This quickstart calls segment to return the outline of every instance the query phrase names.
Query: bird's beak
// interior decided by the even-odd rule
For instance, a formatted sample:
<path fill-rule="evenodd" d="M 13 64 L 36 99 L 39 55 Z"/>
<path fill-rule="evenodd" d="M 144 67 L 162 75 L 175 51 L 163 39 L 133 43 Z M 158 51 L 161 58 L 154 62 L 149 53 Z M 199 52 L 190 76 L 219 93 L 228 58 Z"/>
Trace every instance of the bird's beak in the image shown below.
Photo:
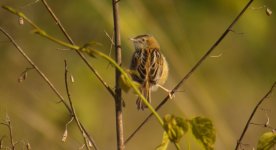
<path fill-rule="evenodd" d="M 133 41 L 137 41 L 136 40 L 135 38 L 129 38 L 129 40 Z"/>

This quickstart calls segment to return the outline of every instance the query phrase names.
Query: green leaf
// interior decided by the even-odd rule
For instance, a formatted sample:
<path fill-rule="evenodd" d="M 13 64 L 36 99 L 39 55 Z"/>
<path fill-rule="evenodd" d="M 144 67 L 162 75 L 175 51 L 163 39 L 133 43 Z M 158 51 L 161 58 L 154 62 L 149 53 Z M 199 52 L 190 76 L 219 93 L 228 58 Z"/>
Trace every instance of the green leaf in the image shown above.
<path fill-rule="evenodd" d="M 80 51 L 87 54 L 92 57 L 95 58 L 94 50 L 96 50 L 91 48 L 85 47 L 80 47 L 79 50 Z"/>
<path fill-rule="evenodd" d="M 163 133 L 162 143 L 155 149 L 158 150 L 166 150 L 170 141 L 170 140 L 166 132 Z"/>
<path fill-rule="evenodd" d="M 276 133 L 272 132 L 267 132 L 263 134 L 259 139 L 257 146 L 257 150 L 269 150 L 275 146 L 276 144 Z"/>
<path fill-rule="evenodd" d="M 188 130 L 188 124 L 187 120 L 185 120 L 179 117 L 174 117 L 176 116 L 172 115 L 169 114 L 165 116 L 163 120 L 164 120 L 164 128 L 167 133 L 169 138 L 171 142 L 178 143 L 183 136 Z"/>
<path fill-rule="evenodd" d="M 124 75 L 121 75 L 120 78 L 119 82 L 119 86 L 121 87 L 124 92 L 128 92 L 130 90 L 131 86 L 131 85 Z M 132 81 L 133 82 L 135 86 L 139 86 L 140 85 L 136 82 Z"/>
<path fill-rule="evenodd" d="M 96 50 L 95 47 L 98 46 L 102 46 L 102 44 L 98 42 L 92 41 L 87 43 L 85 43 L 82 47 L 81 46 L 79 50 L 85 53 L 86 53 L 92 57 L 96 58 L 95 57 L 94 52 Z"/>
<path fill-rule="evenodd" d="M 134 70 L 126 69 L 126 72 L 130 75 L 134 75 L 140 78 L 140 75 L 138 71 L 136 70 Z"/>
<path fill-rule="evenodd" d="M 214 144 L 216 139 L 215 130 L 211 120 L 207 118 L 199 116 L 200 117 L 196 117 L 191 120 L 190 119 L 190 124 L 192 128 L 192 132 L 195 138 L 201 142 L 206 150 L 213 150 L 214 148 Z"/>

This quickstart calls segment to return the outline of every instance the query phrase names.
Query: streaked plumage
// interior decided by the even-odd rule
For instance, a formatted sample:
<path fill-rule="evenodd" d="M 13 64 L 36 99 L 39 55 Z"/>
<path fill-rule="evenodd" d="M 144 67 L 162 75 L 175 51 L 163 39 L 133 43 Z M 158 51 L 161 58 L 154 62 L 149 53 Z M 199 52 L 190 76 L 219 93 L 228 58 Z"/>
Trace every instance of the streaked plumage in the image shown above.
<path fill-rule="evenodd" d="M 150 35 L 139 35 L 134 38 L 130 39 L 134 42 L 135 51 L 133 55 L 130 67 L 130 69 L 138 72 L 138 74 L 132 74 L 132 79 L 140 84 L 140 90 L 141 92 L 148 101 L 151 102 L 151 91 L 156 89 L 159 87 L 156 85 L 160 85 L 164 84 L 167 78 L 168 74 L 168 67 L 167 62 L 165 58 L 161 53 L 160 51 L 160 47 L 158 43 L 154 37 Z M 146 107 L 145 105 L 139 97 L 136 102 L 137 106 L 138 109 L 142 109 L 142 110 Z"/>

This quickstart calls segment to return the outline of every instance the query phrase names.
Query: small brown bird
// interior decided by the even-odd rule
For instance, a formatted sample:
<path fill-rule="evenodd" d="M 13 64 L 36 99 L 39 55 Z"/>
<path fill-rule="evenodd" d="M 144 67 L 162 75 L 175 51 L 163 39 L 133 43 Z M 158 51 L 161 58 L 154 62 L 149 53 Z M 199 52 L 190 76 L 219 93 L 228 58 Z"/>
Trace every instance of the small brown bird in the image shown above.
<path fill-rule="evenodd" d="M 144 97 L 150 102 L 151 102 L 151 90 L 155 90 L 159 87 L 160 87 L 165 90 L 165 91 L 170 92 L 170 91 L 160 85 L 163 85 L 167 79 L 168 75 L 168 65 L 166 60 L 164 56 L 161 54 L 160 49 L 159 43 L 157 41 L 153 36 L 145 34 L 146 35 L 139 35 L 131 39 L 133 42 L 135 49 L 135 51 L 133 55 L 130 67 L 130 70 L 136 71 L 138 73 L 134 74 L 136 73 L 131 74 L 132 79 L 140 84 L 140 90 Z M 138 110 L 146 108 L 146 106 L 139 97 L 136 102 Z"/>

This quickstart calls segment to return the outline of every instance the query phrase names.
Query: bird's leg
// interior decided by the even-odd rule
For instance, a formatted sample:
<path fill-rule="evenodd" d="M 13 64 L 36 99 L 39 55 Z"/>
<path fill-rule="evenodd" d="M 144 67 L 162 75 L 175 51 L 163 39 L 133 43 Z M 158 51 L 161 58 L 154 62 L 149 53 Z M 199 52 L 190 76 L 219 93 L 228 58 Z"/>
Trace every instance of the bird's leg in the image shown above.
<path fill-rule="evenodd" d="M 172 99 L 176 96 L 173 94 L 171 94 L 171 92 L 173 90 L 170 90 L 158 84 L 156 85 L 162 89 L 167 92 L 171 100 Z"/>

